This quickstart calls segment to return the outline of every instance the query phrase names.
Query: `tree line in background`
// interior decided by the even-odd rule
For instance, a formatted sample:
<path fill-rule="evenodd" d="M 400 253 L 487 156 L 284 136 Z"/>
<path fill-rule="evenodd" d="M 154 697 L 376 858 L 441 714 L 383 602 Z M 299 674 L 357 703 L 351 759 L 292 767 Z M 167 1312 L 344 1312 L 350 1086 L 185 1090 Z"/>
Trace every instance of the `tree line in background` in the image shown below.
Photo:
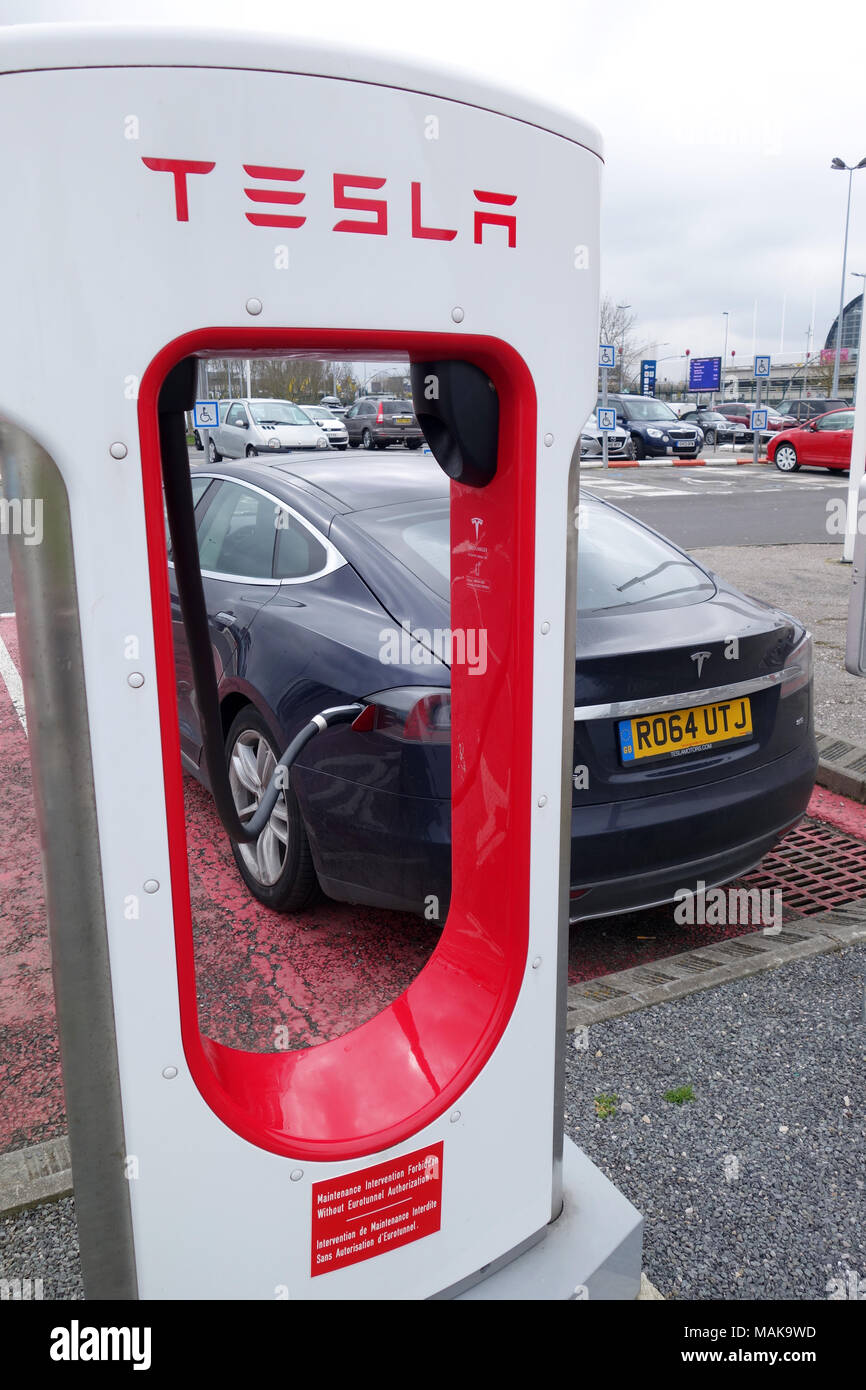
<path fill-rule="evenodd" d="M 265 359 L 250 360 L 250 393 L 253 398 L 268 398 L 315 404 L 323 395 L 336 395 L 343 404 L 350 404 L 365 386 L 353 373 L 353 364 L 311 358 Z M 208 389 L 213 396 L 221 400 L 247 397 L 246 361 L 213 359 L 208 362 Z M 368 394 L 401 395 L 404 390 L 404 375 L 379 376 L 366 384 Z"/>

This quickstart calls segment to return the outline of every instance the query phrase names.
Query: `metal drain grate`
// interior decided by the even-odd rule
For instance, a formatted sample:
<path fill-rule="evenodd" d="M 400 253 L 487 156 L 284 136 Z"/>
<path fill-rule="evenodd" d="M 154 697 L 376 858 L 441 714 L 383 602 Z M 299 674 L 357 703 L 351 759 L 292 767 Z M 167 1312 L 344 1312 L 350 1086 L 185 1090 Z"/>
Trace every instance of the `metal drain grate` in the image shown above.
<path fill-rule="evenodd" d="M 722 953 L 732 956 L 741 957 L 759 955 L 763 953 L 764 948 L 744 943 L 735 940 L 721 943 L 713 948 L 720 953 Z"/>
<path fill-rule="evenodd" d="M 856 839 L 820 822 L 805 820 L 786 835 L 773 852 L 765 858 L 757 871 L 737 881 L 741 886 L 763 890 L 781 890 L 784 916 L 814 915 L 847 903 L 866 894 L 866 842 Z"/>
<path fill-rule="evenodd" d="M 590 982 L 586 987 L 580 990 L 580 993 L 587 998 L 603 1001 L 614 998 L 625 997 L 626 991 L 620 990 L 600 982 Z"/>
<path fill-rule="evenodd" d="M 682 956 L 676 963 L 679 967 L 693 973 L 697 973 L 720 968 L 720 963 L 716 961 L 694 955 Z"/>
<path fill-rule="evenodd" d="M 766 934 L 771 942 L 780 942 L 784 944 L 795 944 L 807 939 L 804 935 L 784 930 L 778 931 L 770 931 Z"/>
<path fill-rule="evenodd" d="M 829 761 L 833 761 L 837 760 L 844 754 L 849 754 L 855 751 L 853 746 L 848 742 L 840 740 L 836 740 L 825 746 L 820 749 L 822 759 Z"/>
<path fill-rule="evenodd" d="M 657 970 L 653 970 L 648 968 L 643 968 L 633 971 L 633 979 L 642 984 L 659 985 L 674 981 L 675 977 Z"/>
<path fill-rule="evenodd" d="M 866 754 L 864 754 L 846 765 L 848 771 L 859 773 L 866 773 Z"/>

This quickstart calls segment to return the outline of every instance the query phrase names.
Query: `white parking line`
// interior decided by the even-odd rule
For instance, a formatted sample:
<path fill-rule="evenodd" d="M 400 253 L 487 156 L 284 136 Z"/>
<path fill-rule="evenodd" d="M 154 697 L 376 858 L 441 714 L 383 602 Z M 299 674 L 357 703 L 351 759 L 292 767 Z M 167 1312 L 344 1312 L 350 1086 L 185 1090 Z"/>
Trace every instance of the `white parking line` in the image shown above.
<path fill-rule="evenodd" d="M 26 715 L 22 684 L 19 673 L 9 652 L 4 642 L 0 638 L 0 672 L 25 733 L 27 733 Z"/>

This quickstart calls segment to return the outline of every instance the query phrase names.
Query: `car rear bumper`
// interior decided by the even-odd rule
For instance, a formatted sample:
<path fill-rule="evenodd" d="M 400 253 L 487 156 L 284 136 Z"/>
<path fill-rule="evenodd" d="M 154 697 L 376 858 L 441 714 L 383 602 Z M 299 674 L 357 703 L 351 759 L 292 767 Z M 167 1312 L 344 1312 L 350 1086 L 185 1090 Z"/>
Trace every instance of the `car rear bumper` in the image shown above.
<path fill-rule="evenodd" d="M 681 793 L 638 798 L 633 801 L 572 808 L 571 892 L 581 894 L 571 899 L 570 913 L 572 921 L 639 909 L 670 901 L 680 889 L 693 889 L 700 878 L 709 886 L 729 881 L 758 863 L 806 810 L 817 772 L 817 748 L 811 736 L 797 750 L 740 776 L 727 778 Z"/>
<path fill-rule="evenodd" d="M 571 888 L 581 893 L 571 901 L 571 920 L 614 914 L 672 901 L 676 892 L 703 879 L 708 887 L 731 880 L 758 863 L 806 810 L 817 770 L 817 749 L 811 737 L 795 751 L 757 769 L 681 793 L 644 797 L 631 801 L 572 808 Z M 425 913 L 431 896 L 437 899 L 443 914 L 451 891 L 450 800 L 400 795 L 295 765 L 293 782 L 306 824 L 316 869 L 325 892 L 340 900 Z"/>

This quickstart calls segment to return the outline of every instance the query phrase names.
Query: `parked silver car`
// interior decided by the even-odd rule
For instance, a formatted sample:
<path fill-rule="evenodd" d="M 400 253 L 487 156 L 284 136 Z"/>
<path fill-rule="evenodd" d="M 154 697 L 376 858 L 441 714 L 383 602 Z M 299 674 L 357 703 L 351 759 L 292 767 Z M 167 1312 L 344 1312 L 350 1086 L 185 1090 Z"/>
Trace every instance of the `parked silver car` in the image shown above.
<path fill-rule="evenodd" d="M 327 434 L 300 407 L 289 401 L 268 399 L 241 399 L 220 402 L 220 425 L 209 433 L 207 452 L 209 463 L 217 462 L 222 458 L 252 457 L 259 453 L 268 454 L 285 453 L 297 449 L 325 449 L 329 447 Z"/>
<path fill-rule="evenodd" d="M 580 457 L 600 457 L 603 453 L 603 432 L 598 429 L 596 415 L 590 415 L 581 431 L 580 442 Z M 618 425 L 614 431 L 608 431 L 608 457 L 633 459 L 634 455 L 634 446 L 629 432 Z"/>
<path fill-rule="evenodd" d="M 302 409 L 307 416 L 326 433 L 330 445 L 334 448 L 344 450 L 348 448 L 348 433 L 344 422 L 332 413 L 330 408 L 324 406 L 302 405 Z"/>

